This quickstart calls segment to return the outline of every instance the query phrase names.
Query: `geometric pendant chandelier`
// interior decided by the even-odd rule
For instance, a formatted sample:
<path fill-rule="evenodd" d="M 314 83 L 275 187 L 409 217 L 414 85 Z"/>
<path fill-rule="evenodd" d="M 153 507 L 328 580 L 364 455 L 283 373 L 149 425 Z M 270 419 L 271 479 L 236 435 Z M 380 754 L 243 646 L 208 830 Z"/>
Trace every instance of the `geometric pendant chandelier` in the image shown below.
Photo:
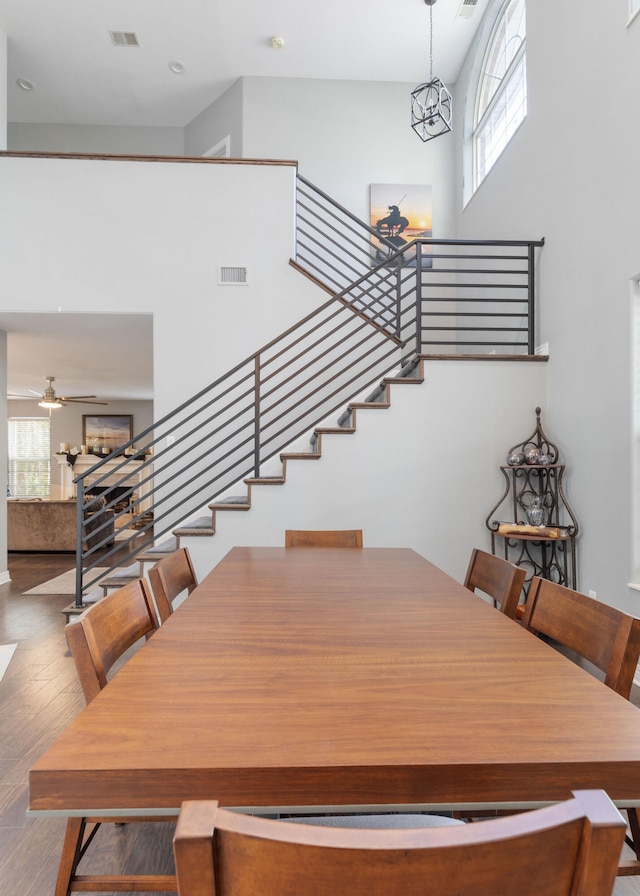
<path fill-rule="evenodd" d="M 430 23 L 429 54 L 430 62 L 429 81 L 418 86 L 411 94 L 411 126 L 421 139 L 425 142 L 450 131 L 452 127 L 452 97 L 448 90 L 441 80 L 433 77 L 433 16 L 432 7 L 437 0 L 423 0 L 430 8 Z"/>

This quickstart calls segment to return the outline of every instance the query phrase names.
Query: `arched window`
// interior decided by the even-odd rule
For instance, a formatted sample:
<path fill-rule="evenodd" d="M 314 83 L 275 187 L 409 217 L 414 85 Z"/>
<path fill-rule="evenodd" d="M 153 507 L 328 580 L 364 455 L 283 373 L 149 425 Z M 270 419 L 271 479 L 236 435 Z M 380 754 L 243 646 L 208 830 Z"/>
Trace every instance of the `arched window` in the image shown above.
<path fill-rule="evenodd" d="M 477 89 L 473 133 L 474 161 L 474 189 L 480 185 L 526 116 L 527 108 L 526 64 L 526 15 L 525 0 L 510 0 L 502 8 L 492 32 L 484 58 Z"/>

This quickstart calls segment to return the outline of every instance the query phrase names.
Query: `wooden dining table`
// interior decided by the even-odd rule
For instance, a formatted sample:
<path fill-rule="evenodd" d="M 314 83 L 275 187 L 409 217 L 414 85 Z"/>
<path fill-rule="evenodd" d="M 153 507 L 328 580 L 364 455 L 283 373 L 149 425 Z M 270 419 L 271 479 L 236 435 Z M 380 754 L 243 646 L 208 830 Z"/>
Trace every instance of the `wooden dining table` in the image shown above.
<path fill-rule="evenodd" d="M 251 809 L 329 807 L 446 808 L 530 806 L 567 798 L 573 789 L 602 788 L 621 806 L 640 805 L 640 710 L 412 550 L 238 547 L 231 550 L 157 632 L 137 652 L 30 769 L 30 806 L 32 812 L 67 815 L 177 812 L 184 799 L 218 799 L 222 805 Z"/>

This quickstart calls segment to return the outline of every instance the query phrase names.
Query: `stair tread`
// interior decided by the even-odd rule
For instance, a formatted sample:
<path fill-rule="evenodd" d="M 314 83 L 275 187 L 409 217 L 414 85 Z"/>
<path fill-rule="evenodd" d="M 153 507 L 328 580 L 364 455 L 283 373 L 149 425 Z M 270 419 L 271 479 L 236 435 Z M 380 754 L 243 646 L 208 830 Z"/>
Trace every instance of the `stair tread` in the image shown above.
<path fill-rule="evenodd" d="M 135 573 L 137 574 L 127 575 L 110 576 L 100 581 L 100 586 L 104 591 L 108 588 L 118 588 L 126 584 L 136 581 L 140 576 L 139 572 Z"/>
<path fill-rule="evenodd" d="M 385 402 L 354 402 L 349 405 L 353 409 L 388 409 L 391 405 L 391 403 L 387 401 Z"/>
<path fill-rule="evenodd" d="M 245 483 L 253 485 L 258 485 L 262 484 L 267 485 L 275 485 L 284 484 L 285 480 L 284 477 L 260 477 L 258 478 L 254 477 L 252 478 L 248 478 L 244 480 Z"/>
<path fill-rule="evenodd" d="M 388 384 L 409 384 L 418 385 L 424 383 L 424 377 L 405 376 L 407 377 L 385 377 L 384 382 Z"/>
<path fill-rule="evenodd" d="M 211 535 L 216 534 L 211 516 L 203 516 L 183 525 L 176 527 L 173 531 L 175 535 Z"/>
<path fill-rule="evenodd" d="M 139 553 L 136 558 L 138 561 L 153 560 L 155 561 L 163 557 L 176 551 L 178 546 L 177 538 L 171 538 L 164 541 L 146 548 Z"/>
<path fill-rule="evenodd" d="M 319 434 L 337 434 L 356 433 L 356 428 L 354 427 L 317 427 L 315 431 Z"/>
<path fill-rule="evenodd" d="M 280 455 L 280 459 L 306 459 L 315 460 L 320 458 L 322 454 L 315 452 L 285 452 Z"/>
<path fill-rule="evenodd" d="M 209 509 L 214 510 L 229 510 L 233 511 L 242 510 L 242 511 L 249 510 L 251 506 L 245 499 L 244 501 L 230 502 L 213 502 L 208 505 Z"/>
<path fill-rule="evenodd" d="M 99 581 L 98 585 L 104 590 L 108 587 L 118 587 L 140 578 L 140 571 L 138 561 L 128 566 L 114 569 L 104 578 Z"/>

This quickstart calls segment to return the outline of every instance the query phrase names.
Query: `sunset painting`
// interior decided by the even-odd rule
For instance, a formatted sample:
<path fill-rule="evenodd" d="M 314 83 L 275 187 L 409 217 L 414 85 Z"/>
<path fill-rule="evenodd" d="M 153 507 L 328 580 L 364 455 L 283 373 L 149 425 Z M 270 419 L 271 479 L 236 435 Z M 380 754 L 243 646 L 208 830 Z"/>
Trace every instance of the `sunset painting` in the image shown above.
<path fill-rule="evenodd" d="M 432 185 L 398 184 L 370 184 L 370 225 L 379 235 L 399 249 L 404 245 L 417 238 L 430 238 L 432 234 Z M 378 245 L 374 261 L 378 263 L 384 258 Z M 430 259 L 424 258 L 422 266 L 430 266 Z"/>

